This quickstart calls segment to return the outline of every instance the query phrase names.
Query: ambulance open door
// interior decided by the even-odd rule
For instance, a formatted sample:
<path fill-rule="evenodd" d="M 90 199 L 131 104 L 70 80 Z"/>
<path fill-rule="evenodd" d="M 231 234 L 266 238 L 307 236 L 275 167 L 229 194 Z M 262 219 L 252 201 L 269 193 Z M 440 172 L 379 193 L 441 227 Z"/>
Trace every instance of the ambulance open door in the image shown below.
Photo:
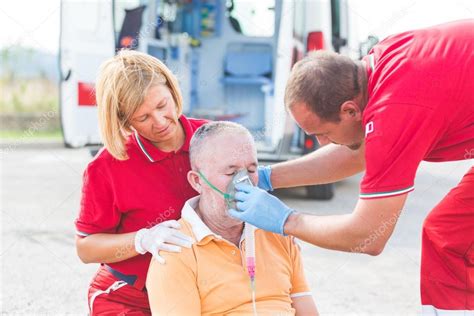
<path fill-rule="evenodd" d="M 113 56 L 115 52 L 115 44 L 113 18 L 113 1 L 88 1 L 62 0 L 60 16 L 60 40 L 59 57 L 60 79 L 60 116 L 65 146 L 70 147 L 79 147 L 100 143 L 100 138 L 98 126 L 97 111 L 94 89 L 95 80 L 99 66 L 105 60 Z"/>

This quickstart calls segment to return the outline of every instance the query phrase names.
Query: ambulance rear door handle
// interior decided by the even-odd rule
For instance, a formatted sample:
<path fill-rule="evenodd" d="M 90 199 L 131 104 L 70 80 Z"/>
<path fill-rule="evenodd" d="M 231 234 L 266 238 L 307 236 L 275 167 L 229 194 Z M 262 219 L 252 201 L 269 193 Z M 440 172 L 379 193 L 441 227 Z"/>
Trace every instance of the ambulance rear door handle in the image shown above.
<path fill-rule="evenodd" d="M 71 76 L 72 72 L 71 68 L 70 70 L 69 68 L 65 76 L 63 76 L 62 80 L 64 81 L 68 81 Z"/>

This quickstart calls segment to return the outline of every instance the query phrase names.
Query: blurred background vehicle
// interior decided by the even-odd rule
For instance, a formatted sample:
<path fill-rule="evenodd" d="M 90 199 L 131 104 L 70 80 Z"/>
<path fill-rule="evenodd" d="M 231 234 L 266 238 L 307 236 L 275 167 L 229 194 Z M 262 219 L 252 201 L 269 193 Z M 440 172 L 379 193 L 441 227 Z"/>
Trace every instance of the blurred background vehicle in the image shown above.
<path fill-rule="evenodd" d="M 59 49 L 60 81 L 60 117 L 65 146 L 69 148 L 100 144 L 94 92 L 94 80 L 99 66 L 106 59 L 111 57 L 120 49 L 135 49 L 159 58 L 178 76 L 184 99 L 184 114 L 189 116 L 217 120 L 230 120 L 241 123 L 251 131 L 257 143 L 259 160 L 264 163 L 273 163 L 294 158 L 317 149 L 318 144 L 314 137 L 305 135 L 286 113 L 283 103 L 284 88 L 292 65 L 311 50 L 326 49 L 344 53 L 348 40 L 347 5 L 344 0 L 280 1 L 270 0 L 255 1 L 241 0 L 212 0 L 124 1 L 116 0 L 108 2 L 98 1 L 83 2 L 63 0 L 61 4 L 60 43 Z M 307 187 L 307 196 L 319 199 L 332 199 L 334 189 L 332 184 Z"/>

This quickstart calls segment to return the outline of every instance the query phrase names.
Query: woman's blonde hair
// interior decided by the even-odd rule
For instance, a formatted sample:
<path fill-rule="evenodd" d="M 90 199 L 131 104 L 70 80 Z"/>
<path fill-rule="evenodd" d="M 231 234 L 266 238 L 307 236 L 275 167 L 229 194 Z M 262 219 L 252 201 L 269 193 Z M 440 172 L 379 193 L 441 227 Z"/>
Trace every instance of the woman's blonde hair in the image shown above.
<path fill-rule="evenodd" d="M 159 84 L 167 86 L 175 102 L 178 116 L 182 114 L 182 97 L 177 79 L 163 62 L 152 56 L 136 51 L 122 50 L 114 57 L 108 60 L 101 65 L 96 83 L 96 98 L 98 109 L 99 125 L 103 143 L 112 156 L 120 160 L 128 159 L 125 146 L 128 135 L 132 132 L 130 120 L 134 113 L 143 103 L 148 90 L 152 86 Z"/>

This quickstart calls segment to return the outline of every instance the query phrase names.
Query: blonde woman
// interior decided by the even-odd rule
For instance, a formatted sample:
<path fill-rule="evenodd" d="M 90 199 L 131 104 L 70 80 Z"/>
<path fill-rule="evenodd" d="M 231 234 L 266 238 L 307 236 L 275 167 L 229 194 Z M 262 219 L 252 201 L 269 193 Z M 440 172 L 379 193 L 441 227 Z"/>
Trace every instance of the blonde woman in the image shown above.
<path fill-rule="evenodd" d="M 134 315 L 150 315 L 150 310 L 145 286 L 145 280 L 151 257 L 163 263 L 158 251 L 180 252 L 181 247 L 191 247 L 192 239 L 178 231 L 180 225 L 177 221 L 185 201 L 197 194 L 187 181 L 187 174 L 190 169 L 189 154 L 189 144 L 194 131 L 206 121 L 187 118 L 182 114 L 182 98 L 177 81 L 168 68 L 154 57 L 134 51 L 122 51 L 117 55 L 104 63 L 100 68 L 96 89 L 100 129 L 104 147 L 89 164 L 84 173 L 81 205 L 79 216 L 75 222 L 77 230 L 76 246 L 78 255 L 84 263 L 101 263 L 100 268 L 91 282 L 88 295 L 89 307 L 91 315 L 130 313 Z"/>

